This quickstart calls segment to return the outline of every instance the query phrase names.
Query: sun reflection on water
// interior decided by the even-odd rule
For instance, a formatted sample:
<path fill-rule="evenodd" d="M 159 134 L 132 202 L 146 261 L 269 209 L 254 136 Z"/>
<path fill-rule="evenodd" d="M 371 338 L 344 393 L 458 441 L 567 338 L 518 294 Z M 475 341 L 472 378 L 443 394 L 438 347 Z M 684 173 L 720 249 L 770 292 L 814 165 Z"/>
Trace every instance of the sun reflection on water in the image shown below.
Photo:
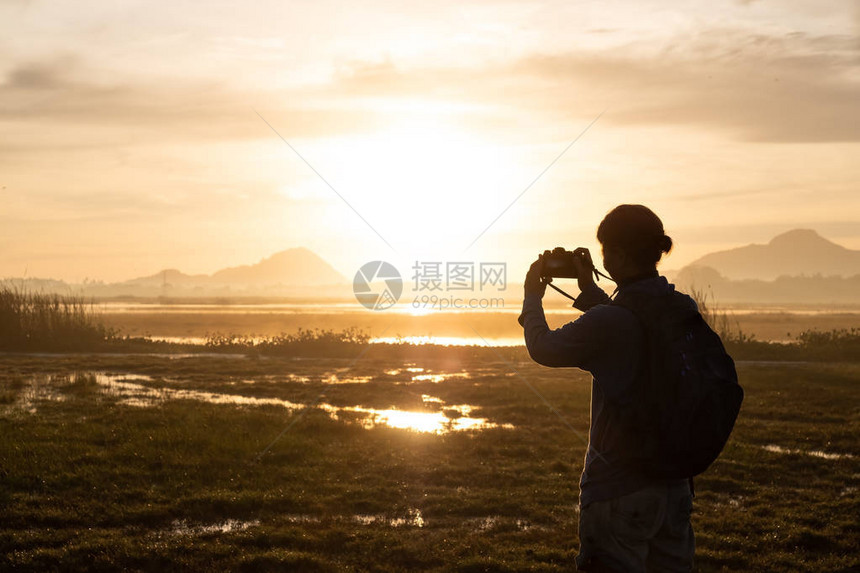
<path fill-rule="evenodd" d="M 376 410 L 357 407 L 348 407 L 341 410 L 365 413 L 367 416 L 359 422 L 363 427 L 370 428 L 380 425 L 419 432 L 440 434 L 455 431 L 494 428 L 500 425 L 488 421 L 484 418 L 459 417 L 453 418 L 449 417 L 443 412 L 418 412 L 395 409 Z"/>
<path fill-rule="evenodd" d="M 335 406 L 326 402 L 311 406 L 326 412 L 332 419 L 352 421 L 367 429 L 381 426 L 424 433 L 442 434 L 450 432 L 496 428 L 512 429 L 514 425 L 494 423 L 485 418 L 472 417 L 473 406 L 465 404 L 447 404 L 441 398 L 425 394 L 421 396 L 423 404 L 436 411 L 419 411 L 403 410 L 396 407 L 378 409 L 361 406 Z M 155 381 L 151 376 L 131 374 L 110 374 L 103 372 L 89 373 L 100 389 L 100 394 L 116 399 L 118 404 L 140 408 L 154 407 L 169 400 L 193 400 L 214 404 L 251 407 L 274 406 L 293 411 L 305 409 L 308 405 L 278 398 L 246 396 L 190 389 L 180 389 L 165 387 L 156 388 L 143 383 Z M 53 386 L 51 376 L 32 380 L 29 386 L 38 389 L 25 393 L 19 407 L 30 413 L 36 413 L 38 402 L 65 399 Z M 411 372 L 423 372 L 422 368 L 406 368 Z M 346 413 L 354 414 L 351 416 L 342 416 Z M 244 379 L 244 383 L 253 382 Z"/>
<path fill-rule="evenodd" d="M 468 372 L 450 372 L 448 373 L 442 373 L 434 374 L 426 373 L 412 376 L 412 381 L 418 382 L 423 381 L 438 383 L 442 382 L 448 379 L 457 378 L 470 378 L 471 374 Z"/>

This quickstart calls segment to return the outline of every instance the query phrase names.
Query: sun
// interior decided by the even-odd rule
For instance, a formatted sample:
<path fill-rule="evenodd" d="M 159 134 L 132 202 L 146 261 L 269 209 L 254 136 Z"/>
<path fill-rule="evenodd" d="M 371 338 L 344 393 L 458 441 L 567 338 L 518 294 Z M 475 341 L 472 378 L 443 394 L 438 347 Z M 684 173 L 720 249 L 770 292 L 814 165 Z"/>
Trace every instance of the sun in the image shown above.
<path fill-rule="evenodd" d="M 523 175 L 509 148 L 457 125 L 449 118 L 424 114 L 404 118 L 376 132 L 331 143 L 329 153 L 338 154 L 336 177 L 344 196 L 380 234 L 387 238 L 398 252 L 420 254 L 432 251 L 436 255 L 461 252 L 488 223 L 493 213 L 498 213 Z"/>

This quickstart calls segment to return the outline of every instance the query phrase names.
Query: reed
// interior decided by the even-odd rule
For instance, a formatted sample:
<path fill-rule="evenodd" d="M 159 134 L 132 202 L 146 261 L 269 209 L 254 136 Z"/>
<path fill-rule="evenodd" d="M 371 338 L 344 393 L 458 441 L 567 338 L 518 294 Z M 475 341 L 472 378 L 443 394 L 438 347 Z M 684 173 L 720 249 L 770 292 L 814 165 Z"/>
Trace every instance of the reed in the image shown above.
<path fill-rule="evenodd" d="M 706 291 L 695 287 L 690 290 L 689 294 L 695 301 L 701 314 L 710 327 L 718 334 L 725 343 L 741 344 L 752 342 L 755 335 L 749 335 L 743 332 L 737 320 L 730 317 L 729 313 L 719 308 L 711 291 Z"/>
<path fill-rule="evenodd" d="M 0 285 L 0 350 L 13 351 L 58 351 L 92 349 L 101 347 L 115 337 L 115 332 L 105 326 L 99 321 L 93 304 L 82 297 L 26 291 L 9 285 Z"/>

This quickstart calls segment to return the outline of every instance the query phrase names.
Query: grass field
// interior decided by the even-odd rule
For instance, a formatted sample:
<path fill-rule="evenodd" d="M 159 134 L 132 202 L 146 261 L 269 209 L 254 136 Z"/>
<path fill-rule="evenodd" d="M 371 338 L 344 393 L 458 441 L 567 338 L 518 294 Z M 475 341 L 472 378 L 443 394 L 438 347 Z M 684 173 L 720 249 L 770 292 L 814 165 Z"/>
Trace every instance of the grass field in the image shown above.
<path fill-rule="evenodd" d="M 386 353 L 380 349 L 357 360 L 165 355 L 5 355 L 0 358 L 0 570 L 36 570 L 461 571 L 568 571 L 577 549 L 578 480 L 588 423 L 589 380 L 578 370 L 554 370 L 487 352 Z M 738 366 L 747 397 L 733 437 L 721 459 L 697 481 L 694 526 L 697 536 L 697 566 L 700 571 L 848 571 L 860 564 L 860 364 L 854 362 L 813 364 L 748 362 Z M 577 432 L 572 432 L 523 382 L 530 382 Z M 425 416 L 396 416 L 392 408 Z"/>

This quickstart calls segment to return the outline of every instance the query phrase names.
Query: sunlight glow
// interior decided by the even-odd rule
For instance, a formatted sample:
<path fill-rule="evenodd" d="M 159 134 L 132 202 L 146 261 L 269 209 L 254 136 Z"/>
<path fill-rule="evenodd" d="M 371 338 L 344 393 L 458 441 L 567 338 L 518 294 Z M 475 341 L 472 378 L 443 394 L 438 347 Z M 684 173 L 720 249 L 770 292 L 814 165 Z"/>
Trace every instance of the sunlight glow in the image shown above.
<path fill-rule="evenodd" d="M 347 408 L 347 410 L 365 412 L 371 415 L 360 422 L 363 426 L 369 428 L 379 425 L 383 425 L 396 428 L 428 433 L 446 433 L 452 431 L 458 431 L 474 429 L 484 429 L 498 426 L 489 422 L 484 418 L 459 417 L 449 418 L 444 412 L 414 412 L 395 409 L 377 410 L 358 408 Z"/>
<path fill-rule="evenodd" d="M 318 152 L 328 160 L 321 168 L 332 174 L 333 184 L 376 229 L 404 252 L 459 252 L 486 222 L 486 211 L 498 212 L 506 197 L 520 186 L 527 173 L 516 160 L 510 147 L 503 147 L 456 124 L 446 113 L 410 114 L 379 131 L 356 138 L 332 138 Z"/>
<path fill-rule="evenodd" d="M 425 316 L 431 314 L 436 311 L 432 308 L 422 307 L 415 307 L 411 305 L 403 305 L 405 309 L 404 313 L 413 316 Z"/>

